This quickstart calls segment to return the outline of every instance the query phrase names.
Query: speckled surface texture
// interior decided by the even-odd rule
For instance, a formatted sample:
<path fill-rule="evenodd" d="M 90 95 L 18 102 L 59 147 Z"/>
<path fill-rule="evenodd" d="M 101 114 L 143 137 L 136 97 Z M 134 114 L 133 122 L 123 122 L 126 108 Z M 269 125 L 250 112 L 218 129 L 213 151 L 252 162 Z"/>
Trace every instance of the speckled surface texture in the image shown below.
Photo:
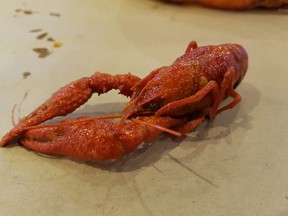
<path fill-rule="evenodd" d="M 186 137 L 175 139 L 169 135 L 163 135 L 139 149 L 135 153 L 117 161 L 103 162 L 88 162 L 59 157 L 53 157 L 37 154 L 15 144 L 0 149 L 0 209 L 1 215 L 122 215 L 131 216 L 162 215 L 241 216 L 245 215 L 278 216 L 288 216 L 288 170 L 287 99 L 288 89 L 287 85 L 288 15 L 282 11 L 254 10 L 239 12 L 215 10 L 198 6 L 175 6 L 152 0 L 93 0 L 31 1 L 0 0 L 0 69 L 0 134 L 1 138 L 12 126 L 12 112 L 15 121 L 29 113 L 62 86 L 78 78 L 91 75 L 96 71 L 107 72 L 113 74 L 130 72 L 138 76 L 143 77 L 156 68 L 170 64 L 185 51 L 187 44 L 194 39 L 201 45 L 231 43 L 239 43 L 245 47 L 249 56 L 249 68 L 245 78 L 237 90 L 243 100 L 237 107 L 220 115 L 211 123 L 205 122 Z M 71 117 L 82 115 L 102 115 L 120 112 L 129 99 L 114 92 L 100 96 L 95 95 L 86 105 L 80 107 Z"/>

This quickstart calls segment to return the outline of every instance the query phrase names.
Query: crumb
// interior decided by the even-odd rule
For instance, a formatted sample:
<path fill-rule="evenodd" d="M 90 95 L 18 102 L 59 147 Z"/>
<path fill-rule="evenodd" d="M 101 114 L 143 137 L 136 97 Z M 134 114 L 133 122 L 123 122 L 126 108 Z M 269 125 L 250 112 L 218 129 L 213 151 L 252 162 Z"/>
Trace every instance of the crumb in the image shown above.
<path fill-rule="evenodd" d="M 60 17 L 62 15 L 58 14 L 60 13 L 50 12 L 50 16 L 55 16 Z"/>
<path fill-rule="evenodd" d="M 55 41 L 53 45 L 54 47 L 58 48 L 62 46 L 63 44 L 61 42 L 57 41 Z"/>
<path fill-rule="evenodd" d="M 51 52 L 46 48 L 34 48 L 33 51 L 39 54 L 38 57 L 40 58 L 44 58 L 51 54 Z"/>
<path fill-rule="evenodd" d="M 29 15 L 33 14 L 33 11 L 32 10 L 28 10 L 16 9 L 15 12 L 18 13 L 22 12 L 24 14 Z"/>
<path fill-rule="evenodd" d="M 37 39 L 40 40 L 46 37 L 48 34 L 46 31 L 45 33 L 43 33 L 37 36 Z"/>
<path fill-rule="evenodd" d="M 23 79 L 25 79 L 31 75 L 31 73 L 27 71 L 28 72 L 23 72 Z"/>
<path fill-rule="evenodd" d="M 39 32 L 43 30 L 39 28 L 37 29 L 33 29 L 29 31 L 32 33 Z"/>
<path fill-rule="evenodd" d="M 34 13 L 30 10 L 24 10 L 23 13 L 29 15 L 33 14 Z"/>
<path fill-rule="evenodd" d="M 50 37 L 49 38 L 48 36 L 47 41 L 52 42 L 56 41 L 53 39 L 55 38 Z"/>

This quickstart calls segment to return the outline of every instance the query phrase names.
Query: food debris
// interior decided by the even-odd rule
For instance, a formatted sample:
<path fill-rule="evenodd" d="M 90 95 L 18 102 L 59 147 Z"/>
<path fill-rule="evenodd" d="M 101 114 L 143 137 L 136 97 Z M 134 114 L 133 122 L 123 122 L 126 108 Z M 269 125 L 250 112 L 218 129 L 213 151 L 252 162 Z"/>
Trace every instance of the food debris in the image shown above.
<path fill-rule="evenodd" d="M 53 44 L 54 47 L 58 48 L 62 46 L 63 44 L 61 42 L 57 41 L 56 40 Z"/>
<path fill-rule="evenodd" d="M 32 33 L 34 33 L 42 31 L 42 29 L 38 28 L 39 29 L 33 29 L 29 31 Z"/>
<path fill-rule="evenodd" d="M 14 11 L 18 13 L 22 12 L 24 14 L 29 15 L 33 14 L 33 11 L 31 10 L 27 10 L 17 9 Z"/>
<path fill-rule="evenodd" d="M 23 13 L 29 15 L 33 14 L 34 13 L 30 10 L 24 10 Z"/>
<path fill-rule="evenodd" d="M 52 42 L 56 41 L 55 40 L 54 38 L 50 37 L 49 38 L 48 36 L 47 41 Z"/>
<path fill-rule="evenodd" d="M 49 33 L 45 32 L 37 36 L 37 39 L 40 40 L 46 37 L 48 34 Z"/>
<path fill-rule="evenodd" d="M 50 12 L 50 16 L 54 16 L 58 17 L 62 16 L 58 13 L 52 12 Z"/>
<path fill-rule="evenodd" d="M 23 72 L 23 79 L 25 79 L 31 75 L 31 73 L 27 71 L 25 72 Z"/>
<path fill-rule="evenodd" d="M 52 43 L 49 45 L 55 47 L 53 48 L 58 48 L 63 46 L 63 43 L 59 41 L 54 39 L 49 33 L 44 30 L 40 28 L 34 28 L 36 29 L 32 29 L 28 32 L 33 33 L 39 33 L 36 37 L 36 39 L 41 40 L 45 39 L 47 41 Z M 34 48 L 33 51 L 37 53 L 39 58 L 44 58 L 52 54 L 52 51 L 47 48 Z M 21 13 L 29 15 L 35 13 L 35 11 L 22 9 L 16 9 L 15 12 L 17 13 Z M 50 12 L 49 15 L 52 16 L 60 17 L 61 15 L 60 13 L 52 12 Z M 26 73 L 28 74 L 26 74 L 24 75 L 23 73 L 24 79 L 31 74 Z"/>
<path fill-rule="evenodd" d="M 34 48 L 33 51 L 37 53 L 38 53 L 38 57 L 40 58 L 44 58 L 51 54 L 51 52 L 46 48 Z"/>

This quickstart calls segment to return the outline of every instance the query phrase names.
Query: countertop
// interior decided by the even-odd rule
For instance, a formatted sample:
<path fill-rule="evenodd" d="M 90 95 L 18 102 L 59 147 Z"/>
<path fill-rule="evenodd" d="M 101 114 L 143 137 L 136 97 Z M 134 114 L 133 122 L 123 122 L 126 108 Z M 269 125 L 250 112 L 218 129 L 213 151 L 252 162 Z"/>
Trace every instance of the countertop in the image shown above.
<path fill-rule="evenodd" d="M 265 10 L 231 11 L 215 10 L 197 5 L 177 6 L 153 0 L 96 0 L 28 1 L 0 0 L 0 51 L 0 118 L 0 137 L 13 127 L 13 123 L 29 113 L 62 86 L 81 77 L 89 76 L 98 71 L 114 74 L 129 72 L 144 78 L 149 72 L 158 67 L 171 64 L 177 57 L 183 54 L 189 42 L 196 39 L 199 46 L 211 44 L 238 43 L 245 47 L 249 56 L 249 68 L 246 76 L 237 90 L 243 100 L 237 107 L 221 114 L 212 122 L 205 121 L 197 129 L 181 139 L 176 139 L 167 134 L 163 134 L 134 153 L 116 161 L 100 162 L 90 162 L 55 156 L 41 155 L 15 144 L 0 149 L 0 209 L 1 215 L 138 215 L 160 215 L 243 216 L 258 215 L 288 216 L 288 135 L 287 131 L 288 113 L 287 87 L 288 71 L 287 65 L 288 55 L 288 14 L 283 12 Z M 75 113 L 81 114 L 100 115 L 120 112 L 128 99 L 114 91 L 98 97 L 96 94 L 87 104 L 80 107 Z M 40 56 L 32 49 L 45 47 L 49 55 Z"/>

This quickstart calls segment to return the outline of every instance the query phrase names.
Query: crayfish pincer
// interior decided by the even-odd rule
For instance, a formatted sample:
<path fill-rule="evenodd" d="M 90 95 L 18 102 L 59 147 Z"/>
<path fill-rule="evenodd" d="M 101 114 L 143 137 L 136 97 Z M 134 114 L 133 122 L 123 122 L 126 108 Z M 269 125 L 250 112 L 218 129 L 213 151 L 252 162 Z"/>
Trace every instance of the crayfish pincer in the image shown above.
<path fill-rule="evenodd" d="M 64 155 L 85 160 L 99 160 L 116 159 L 135 150 L 143 142 L 150 141 L 163 132 L 167 132 L 179 136 L 183 135 L 191 131 L 200 124 L 207 116 L 212 120 L 220 113 L 233 107 L 240 102 L 241 98 L 239 94 L 235 92 L 235 88 L 239 85 L 247 70 L 248 64 L 248 57 L 244 48 L 236 44 L 211 45 L 198 47 L 196 41 L 191 41 L 184 54 L 178 58 L 169 66 L 161 67 L 152 71 L 149 75 L 142 79 L 130 74 L 111 75 L 98 72 L 91 76 L 79 79 L 63 87 L 55 93 L 46 101 L 30 114 L 22 119 L 15 127 L 2 138 L 0 145 L 4 146 L 17 137 L 24 146 L 33 150 L 48 154 Z M 56 124 L 40 124 L 57 116 L 64 116 L 72 112 L 87 101 L 94 93 L 103 94 L 112 89 L 117 89 L 122 94 L 132 98 L 125 107 L 122 114 L 95 117 L 87 116 L 61 121 Z M 220 108 L 220 102 L 230 96 L 233 100 Z"/>

